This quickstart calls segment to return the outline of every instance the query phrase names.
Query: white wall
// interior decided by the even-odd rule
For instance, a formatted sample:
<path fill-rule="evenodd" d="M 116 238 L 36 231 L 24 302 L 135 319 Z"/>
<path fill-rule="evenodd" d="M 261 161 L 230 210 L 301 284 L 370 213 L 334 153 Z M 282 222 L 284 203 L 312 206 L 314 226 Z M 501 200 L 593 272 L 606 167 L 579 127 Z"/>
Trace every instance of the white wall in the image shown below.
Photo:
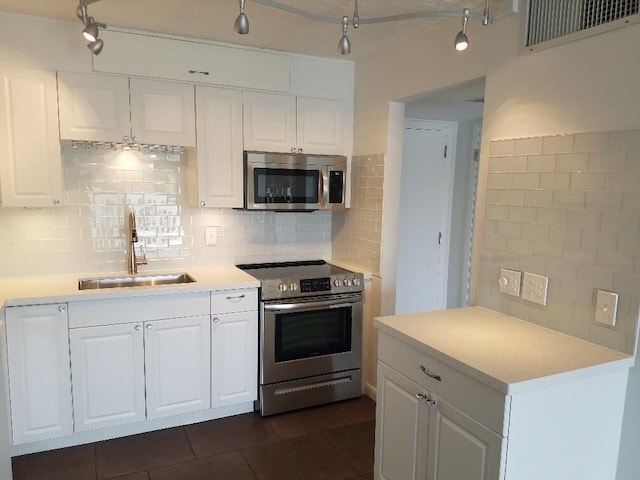
<path fill-rule="evenodd" d="M 432 91 L 486 75 L 485 108 L 480 166 L 477 227 L 483 224 L 489 144 L 493 140 L 571 133 L 600 132 L 640 128 L 640 96 L 637 89 L 640 81 L 640 25 L 635 25 L 536 53 L 520 55 L 523 19 L 512 15 L 484 28 L 472 21 L 469 31 L 472 46 L 461 55 L 452 51 L 452 39 L 458 28 L 457 22 L 447 22 L 384 51 L 380 51 L 356 65 L 356 115 L 355 152 L 387 153 L 385 172 L 393 171 L 402 156 L 388 133 L 397 128 L 390 123 L 389 103 L 412 98 L 423 92 Z M 640 460 L 635 452 L 640 444 L 640 367 L 634 367 L 630 375 L 618 480 L 640 479 Z M 383 312 L 394 296 L 389 286 L 394 283 L 393 253 L 397 245 L 387 243 L 383 234 L 382 273 Z M 393 228 L 393 220 L 387 225 L 387 219 L 395 212 L 385 207 L 393 206 L 398 187 L 392 178 L 385 178 L 385 193 L 383 217 L 383 233 Z M 472 292 L 477 292 L 479 284 L 480 241 L 474 247 Z M 482 232 L 477 230 L 475 238 L 481 238 Z"/>

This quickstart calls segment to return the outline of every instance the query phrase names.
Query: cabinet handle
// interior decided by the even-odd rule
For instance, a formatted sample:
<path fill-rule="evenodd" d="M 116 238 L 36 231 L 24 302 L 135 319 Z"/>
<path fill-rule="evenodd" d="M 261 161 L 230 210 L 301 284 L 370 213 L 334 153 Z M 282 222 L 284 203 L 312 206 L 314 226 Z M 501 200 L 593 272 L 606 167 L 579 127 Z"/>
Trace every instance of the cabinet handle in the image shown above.
<path fill-rule="evenodd" d="M 302 148 L 298 148 L 297 151 L 299 153 L 303 153 L 303 149 Z"/>
<path fill-rule="evenodd" d="M 133 136 L 133 142 L 135 143 L 139 143 L 139 137 L 137 136 Z"/>
<path fill-rule="evenodd" d="M 146 324 L 146 328 L 147 330 L 151 330 L 153 329 L 153 325 L 151 324 Z"/>
<path fill-rule="evenodd" d="M 226 296 L 226 299 L 231 301 L 235 300 L 239 300 L 245 298 L 245 294 L 240 294 L 242 295 L 230 296 Z"/>
<path fill-rule="evenodd" d="M 206 202 L 204 201 L 200 201 L 200 207 L 204 207 L 206 206 Z"/>
<path fill-rule="evenodd" d="M 56 206 L 56 207 L 61 205 L 61 201 L 57 198 L 53 200 L 53 205 Z"/>
<path fill-rule="evenodd" d="M 217 317 L 213 317 L 212 321 L 215 323 L 218 323 L 219 322 L 219 318 Z"/>
<path fill-rule="evenodd" d="M 140 325 L 136 325 L 135 328 L 136 331 L 140 331 L 142 330 L 142 326 Z"/>
<path fill-rule="evenodd" d="M 64 313 L 67 309 L 68 308 L 64 305 L 60 305 L 59 307 L 58 305 L 58 312 L 60 313 Z"/>
<path fill-rule="evenodd" d="M 292 153 L 296 153 L 297 150 L 296 147 L 291 147 L 291 151 Z"/>
<path fill-rule="evenodd" d="M 438 381 L 442 381 L 442 377 L 436 374 L 429 372 L 425 366 L 424 365 L 420 365 L 420 368 L 422 371 L 424 373 L 431 378 L 432 378 Z"/>
<path fill-rule="evenodd" d="M 436 404 L 436 400 L 435 398 L 431 398 L 425 394 L 419 393 L 415 396 L 419 402 L 423 402 L 429 406 L 437 405 Z"/>
<path fill-rule="evenodd" d="M 188 70 L 188 73 L 191 74 L 199 74 L 209 76 L 210 74 L 210 72 L 208 71 L 204 71 Z"/>
<path fill-rule="evenodd" d="M 125 136 L 127 135 L 123 136 L 123 141 L 128 142 L 129 140 L 129 136 Z"/>

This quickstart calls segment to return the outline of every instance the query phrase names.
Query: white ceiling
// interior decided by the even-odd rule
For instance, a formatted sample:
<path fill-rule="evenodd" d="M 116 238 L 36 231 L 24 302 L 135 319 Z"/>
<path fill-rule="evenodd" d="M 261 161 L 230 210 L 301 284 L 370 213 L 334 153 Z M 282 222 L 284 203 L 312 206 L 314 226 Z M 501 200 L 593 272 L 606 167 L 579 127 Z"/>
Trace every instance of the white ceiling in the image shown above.
<path fill-rule="evenodd" d="M 94 16 L 97 21 L 113 26 L 172 34 L 297 53 L 337 58 L 337 44 L 342 34 L 339 22 L 343 15 L 353 16 L 354 0 L 277 0 L 280 3 L 337 19 L 335 25 L 310 19 L 247 0 L 245 10 L 250 22 L 250 31 L 248 35 L 240 35 L 234 32 L 233 23 L 239 11 L 239 1 L 232 0 L 86 0 L 89 15 Z M 369 54 L 381 46 L 399 41 L 420 30 L 427 29 L 436 21 L 452 21 L 448 19 L 423 18 L 374 24 L 364 24 L 368 18 L 429 11 L 462 12 L 463 7 L 470 7 L 473 13 L 481 13 L 484 0 L 359 0 L 360 27 L 356 30 L 349 26 L 348 35 L 352 45 L 352 54 L 346 58 L 357 59 Z M 0 11 L 41 16 L 81 24 L 76 15 L 77 0 L 0 0 Z M 451 42 L 459 29 L 459 22 L 452 23 Z M 471 20 L 479 25 L 479 20 Z"/>

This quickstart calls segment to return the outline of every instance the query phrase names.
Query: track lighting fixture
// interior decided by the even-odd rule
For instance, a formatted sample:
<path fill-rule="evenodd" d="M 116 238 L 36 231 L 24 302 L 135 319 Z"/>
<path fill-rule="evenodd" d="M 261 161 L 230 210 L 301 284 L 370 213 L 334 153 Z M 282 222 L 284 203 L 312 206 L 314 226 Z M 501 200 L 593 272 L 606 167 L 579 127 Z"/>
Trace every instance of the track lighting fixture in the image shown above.
<path fill-rule="evenodd" d="M 240 8 L 240 12 L 235 21 L 234 25 L 234 29 L 237 33 L 242 34 L 249 34 L 249 22 L 247 17 L 244 12 L 245 4 L 245 0 L 239 0 Z"/>
<path fill-rule="evenodd" d="M 463 11 L 462 26 L 462 30 L 458 32 L 455 38 L 455 49 L 458 51 L 462 51 L 467 49 L 469 45 L 469 41 L 466 32 L 468 22 L 470 14 L 470 10 L 468 8 L 464 8 Z"/>
<path fill-rule="evenodd" d="M 351 46 L 350 41 L 346 35 L 349 23 L 349 19 L 347 16 L 343 16 L 342 21 L 342 28 L 343 34 L 338 44 L 338 51 L 341 55 L 345 55 L 349 54 L 351 50 Z"/>
<path fill-rule="evenodd" d="M 95 21 L 94 17 L 88 15 L 86 0 L 81 0 L 76 11 L 78 17 L 82 22 L 85 27 L 82 32 L 83 37 L 88 41 L 87 47 L 94 55 L 98 55 L 102 50 L 104 45 L 103 40 L 99 39 L 99 28 L 106 28 L 106 25 Z M 99 0 L 89 0 L 91 3 Z"/>
<path fill-rule="evenodd" d="M 334 25 L 337 23 L 342 25 L 342 36 L 338 43 L 338 53 L 345 56 L 351 52 L 351 44 L 347 34 L 347 29 L 349 25 L 349 19 L 346 15 L 339 19 L 310 11 L 275 0 L 251 0 L 252 2 L 271 7 L 310 19 Z M 421 18 L 459 17 L 458 13 L 447 11 L 426 11 L 380 17 L 360 18 L 359 13 L 359 0 L 355 0 L 354 11 L 351 23 L 353 28 L 357 28 L 362 24 L 374 24 L 394 21 L 413 20 Z M 466 49 L 470 43 L 465 32 L 470 18 L 481 20 L 483 25 L 491 24 L 489 8 L 489 0 L 485 0 L 483 13 L 472 13 L 468 7 L 464 9 L 462 15 L 462 29 L 457 35 L 455 41 L 455 48 L 459 51 Z M 249 30 L 248 20 L 244 12 L 245 0 L 240 0 L 240 13 L 234 22 L 234 30 L 240 34 L 247 34 Z M 89 2 L 99 0 L 84 0 Z"/>

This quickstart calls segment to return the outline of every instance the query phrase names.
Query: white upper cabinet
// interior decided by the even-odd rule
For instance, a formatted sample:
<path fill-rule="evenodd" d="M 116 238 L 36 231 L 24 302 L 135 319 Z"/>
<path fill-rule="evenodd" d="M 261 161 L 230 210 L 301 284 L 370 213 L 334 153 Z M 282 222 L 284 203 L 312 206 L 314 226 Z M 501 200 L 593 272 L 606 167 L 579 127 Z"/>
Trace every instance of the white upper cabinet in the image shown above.
<path fill-rule="evenodd" d="M 60 138 L 65 139 L 91 141 L 120 142 L 131 134 L 130 121 L 129 90 L 129 79 L 125 77 L 59 72 L 58 77 L 58 84 L 60 127 Z"/>
<path fill-rule="evenodd" d="M 346 124 L 347 114 L 346 103 L 341 100 L 333 100 L 298 97 L 284 95 L 244 92 L 244 146 L 246 150 L 319 154 L 334 154 L 347 155 L 344 130 L 350 128 Z"/>
<path fill-rule="evenodd" d="M 271 94 L 251 92 L 244 92 L 243 115 L 244 150 L 284 152 L 289 152 L 297 149 L 296 128 L 296 98 L 288 95 Z"/>
<path fill-rule="evenodd" d="M 197 147 L 195 152 L 189 152 L 188 164 L 189 198 L 191 204 L 206 207 L 242 208 L 243 204 L 243 151 L 242 128 L 242 91 L 202 86 L 196 86 Z"/>
<path fill-rule="evenodd" d="M 62 199 L 62 167 L 58 132 L 56 78 L 54 72 L 6 67 L 0 67 L 0 78 L 2 90 L 0 94 L 0 196 L 2 207 L 46 207 L 60 204 Z"/>
<path fill-rule="evenodd" d="M 195 146 L 195 118 L 194 89 L 193 85 L 142 79 L 129 79 L 125 77 L 63 72 L 59 72 L 60 139 L 113 142 L 130 142 L 148 144 Z"/>
<path fill-rule="evenodd" d="M 131 129 L 133 141 L 137 143 L 167 145 L 196 146 L 195 126 L 194 86 L 187 84 L 138 79 L 130 79 Z"/>

